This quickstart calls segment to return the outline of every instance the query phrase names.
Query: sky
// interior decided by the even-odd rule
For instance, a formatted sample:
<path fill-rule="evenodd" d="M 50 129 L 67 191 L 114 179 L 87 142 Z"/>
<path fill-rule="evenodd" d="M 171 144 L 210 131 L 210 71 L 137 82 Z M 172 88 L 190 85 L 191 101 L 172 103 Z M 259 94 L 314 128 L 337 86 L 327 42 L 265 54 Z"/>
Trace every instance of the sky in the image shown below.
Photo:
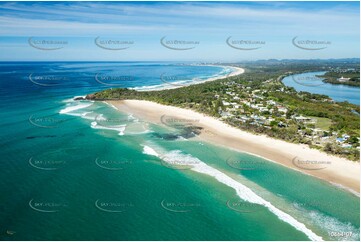
<path fill-rule="evenodd" d="M 317 59 L 340 58 L 359 58 L 360 48 L 360 23 L 359 2 L 0 2 L 0 61 L 186 61 L 209 62 L 232 62 L 263 59 Z"/>

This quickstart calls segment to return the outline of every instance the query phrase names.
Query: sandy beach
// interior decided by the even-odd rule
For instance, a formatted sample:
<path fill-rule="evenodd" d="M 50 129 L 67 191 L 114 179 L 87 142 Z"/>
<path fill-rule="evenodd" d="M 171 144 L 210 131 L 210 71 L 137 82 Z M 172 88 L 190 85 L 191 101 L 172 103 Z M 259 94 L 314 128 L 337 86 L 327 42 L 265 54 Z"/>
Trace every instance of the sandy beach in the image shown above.
<path fill-rule="evenodd" d="M 131 114 L 149 122 L 162 125 L 168 120 L 177 119 L 193 123 L 191 124 L 202 128 L 200 135 L 194 138 L 239 151 L 253 154 L 264 158 L 290 168 L 321 179 L 342 187 L 358 195 L 360 190 L 360 171 L 359 163 L 335 156 L 332 156 L 320 151 L 310 148 L 306 145 L 289 143 L 284 141 L 271 138 L 264 135 L 256 135 L 230 126 L 215 118 L 206 116 L 200 113 L 186 109 L 158 104 L 153 102 L 136 100 L 125 100 L 121 101 L 107 101 L 121 111 Z"/>

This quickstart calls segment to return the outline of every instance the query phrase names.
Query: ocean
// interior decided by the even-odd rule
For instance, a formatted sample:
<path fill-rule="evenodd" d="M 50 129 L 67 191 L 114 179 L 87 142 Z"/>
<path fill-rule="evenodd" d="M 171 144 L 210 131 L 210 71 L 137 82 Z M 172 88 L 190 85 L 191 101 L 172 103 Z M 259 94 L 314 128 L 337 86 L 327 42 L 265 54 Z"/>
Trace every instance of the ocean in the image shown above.
<path fill-rule="evenodd" d="M 0 240 L 319 240 L 360 240 L 359 197 L 339 187 L 252 155 L 237 152 L 203 142 L 190 131 L 184 128 L 155 125 L 128 114 L 122 113 L 105 103 L 80 100 L 74 100 L 75 97 L 112 87 L 128 87 L 140 90 L 149 90 L 201 81 L 214 77 L 227 75 L 232 69 L 215 66 L 197 66 L 172 63 L 134 62 L 86 62 L 49 62 L 0 63 L 0 130 L 1 134 L 0 167 L 2 173 L 0 181 Z M 252 169 L 243 169 L 239 164 L 251 166 Z M 244 161 L 230 164 L 229 160 Z"/>

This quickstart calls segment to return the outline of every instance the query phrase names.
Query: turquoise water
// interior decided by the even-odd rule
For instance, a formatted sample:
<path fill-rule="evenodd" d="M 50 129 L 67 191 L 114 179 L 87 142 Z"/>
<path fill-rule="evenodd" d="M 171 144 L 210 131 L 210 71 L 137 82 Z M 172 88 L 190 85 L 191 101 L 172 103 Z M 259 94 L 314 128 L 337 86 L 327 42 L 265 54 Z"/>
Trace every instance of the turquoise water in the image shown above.
<path fill-rule="evenodd" d="M 218 67 L 203 68 L 160 63 L 19 63 L 0 65 L 0 103 L 1 157 L 0 168 L 2 172 L 0 183 L 0 240 L 310 240 L 309 232 L 328 240 L 359 240 L 359 197 L 321 181 L 248 154 L 243 154 L 202 142 L 186 129 L 155 125 L 138 119 L 130 114 L 121 113 L 105 103 L 73 100 L 74 96 L 82 95 L 106 88 L 93 79 L 96 73 L 109 73 L 112 69 L 123 73 L 134 68 L 145 72 L 143 82 L 139 77 L 126 80 L 131 87 L 162 85 L 158 73 L 168 73 L 175 76 L 188 76 L 193 79 L 192 72 L 204 77 L 215 76 L 228 71 Z M 61 71 L 64 78 L 37 78 L 44 84 L 63 84 L 50 86 L 40 86 L 29 81 L 29 73 L 46 75 Z M 253 169 L 245 170 L 229 165 L 229 160 L 246 160 Z M 276 208 L 276 212 L 269 209 L 262 201 L 266 201 Z M 192 165 L 204 168 L 202 172 L 192 169 Z M 281 220 L 279 212 L 291 216 Z M 334 236 L 336 232 L 341 232 L 348 236 Z M 238 186 L 240 193 L 236 193 L 232 186 Z M 183 166 L 169 165 L 173 162 L 183 164 Z M 232 183 L 226 186 L 225 180 Z M 245 199 L 246 194 L 252 201 Z"/>
<path fill-rule="evenodd" d="M 356 105 L 360 105 L 360 88 L 351 86 L 343 85 L 338 85 L 322 82 L 322 78 L 316 77 L 322 75 L 326 72 L 310 72 L 306 73 L 298 74 L 287 76 L 281 81 L 287 86 L 293 87 L 298 91 L 304 91 L 312 93 L 319 94 L 327 95 L 336 101 L 342 102 L 343 101 L 347 101 Z"/>

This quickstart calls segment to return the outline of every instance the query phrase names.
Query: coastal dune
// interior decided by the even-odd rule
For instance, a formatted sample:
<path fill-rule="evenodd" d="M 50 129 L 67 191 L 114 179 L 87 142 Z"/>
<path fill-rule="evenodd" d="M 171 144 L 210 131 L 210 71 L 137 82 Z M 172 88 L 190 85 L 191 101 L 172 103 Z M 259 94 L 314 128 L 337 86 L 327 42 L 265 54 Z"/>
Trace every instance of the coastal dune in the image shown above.
<path fill-rule="evenodd" d="M 227 124 L 215 118 L 191 110 L 170 106 L 163 105 L 149 101 L 135 100 L 123 100 L 119 101 L 107 101 L 121 111 L 131 114 L 149 122 L 163 125 L 166 118 L 174 119 L 185 120 L 195 126 L 202 128 L 199 135 L 195 139 L 200 139 L 204 141 L 235 150 L 248 153 L 262 157 L 268 160 L 329 182 L 344 188 L 358 195 L 360 190 L 360 174 L 359 163 L 348 160 L 340 157 L 329 155 L 323 152 L 310 148 L 306 145 L 289 143 L 284 141 L 271 138 L 264 135 L 258 135 L 243 131 Z"/>

